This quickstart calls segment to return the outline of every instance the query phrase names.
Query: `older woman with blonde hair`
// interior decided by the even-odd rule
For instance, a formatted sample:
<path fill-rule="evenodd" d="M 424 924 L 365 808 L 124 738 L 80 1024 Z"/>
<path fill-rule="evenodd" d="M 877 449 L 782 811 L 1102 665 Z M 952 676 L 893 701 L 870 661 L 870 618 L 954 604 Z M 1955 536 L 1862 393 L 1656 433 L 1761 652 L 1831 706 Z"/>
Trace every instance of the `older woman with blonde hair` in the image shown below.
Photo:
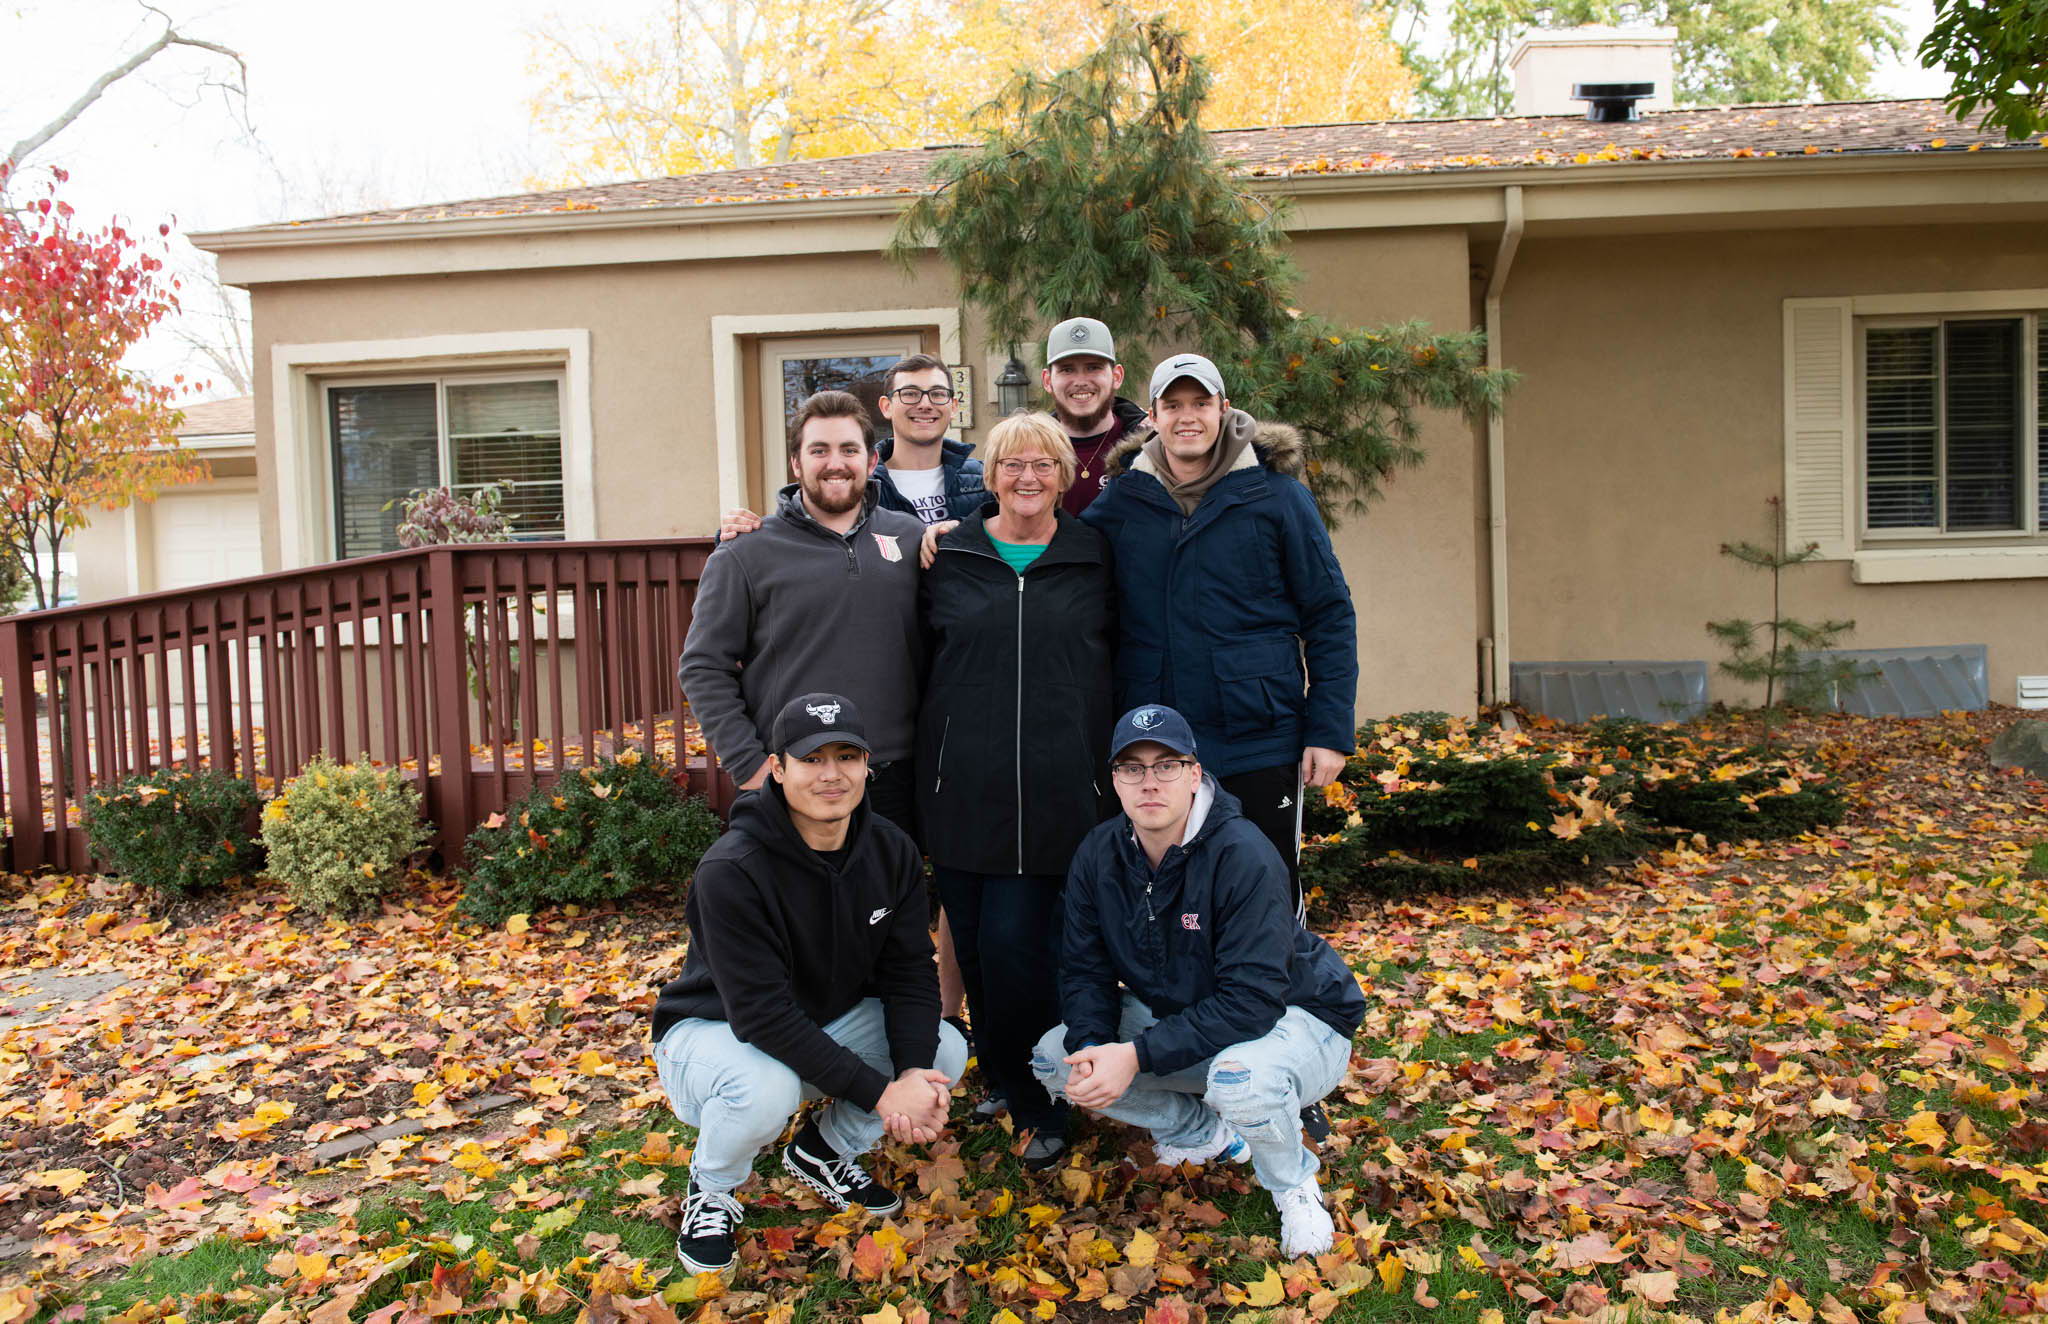
<path fill-rule="evenodd" d="M 997 423 L 983 444 L 984 476 L 992 501 L 939 537 L 920 591 L 930 640 L 931 676 L 919 718 L 919 815 L 966 987 L 980 1067 L 1028 1139 L 1022 1157 L 1034 1168 L 1054 1165 L 1065 1146 L 1066 1116 L 1031 1072 L 1030 1054 L 1038 1039 L 1060 1019 L 1057 974 L 1064 879 L 1078 843 L 1103 815 L 1102 776 L 1110 727 L 1115 624 L 1113 574 L 1107 541 L 1061 507 L 1061 496 L 1075 480 L 1076 460 L 1065 431 L 1045 416 L 1019 413 Z"/>

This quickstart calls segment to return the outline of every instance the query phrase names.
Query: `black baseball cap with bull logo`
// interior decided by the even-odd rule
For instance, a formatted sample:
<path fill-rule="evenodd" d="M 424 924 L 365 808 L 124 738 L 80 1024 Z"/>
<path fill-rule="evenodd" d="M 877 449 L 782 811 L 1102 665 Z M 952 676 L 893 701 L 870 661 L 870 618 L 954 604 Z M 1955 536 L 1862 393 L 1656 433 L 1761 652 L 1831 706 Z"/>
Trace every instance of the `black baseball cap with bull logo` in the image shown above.
<path fill-rule="evenodd" d="M 821 692 L 801 695 L 789 701 L 777 714 L 771 728 L 771 750 L 784 756 L 801 758 L 828 744 L 845 743 L 872 754 L 858 710 L 845 696 Z"/>

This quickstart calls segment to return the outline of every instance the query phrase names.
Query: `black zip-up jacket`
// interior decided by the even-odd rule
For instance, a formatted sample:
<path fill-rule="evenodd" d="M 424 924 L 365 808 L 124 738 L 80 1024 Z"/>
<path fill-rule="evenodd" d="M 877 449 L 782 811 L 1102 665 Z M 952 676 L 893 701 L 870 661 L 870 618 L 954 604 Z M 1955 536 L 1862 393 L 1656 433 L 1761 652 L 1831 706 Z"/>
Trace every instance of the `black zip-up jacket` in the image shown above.
<path fill-rule="evenodd" d="M 1102 816 L 1100 793 L 1110 731 L 1114 629 L 1114 579 L 1106 538 L 1073 516 L 1057 510 L 1054 538 L 1021 576 L 1000 557 L 985 528 L 997 509 L 993 501 L 939 540 L 934 564 L 920 582 L 920 599 L 933 662 L 918 725 L 919 819 L 930 856 L 937 865 L 989 874 L 1065 874 L 1082 837 Z"/>
<path fill-rule="evenodd" d="M 820 1092 L 872 1110 L 889 1081 L 820 1028 L 870 996 L 881 999 L 895 1072 L 931 1068 L 936 1058 L 940 1004 L 920 855 L 910 838 L 863 802 L 854 809 L 843 864 L 836 868 L 804 842 L 791 821 L 778 783 L 737 797 L 726 833 L 704 854 L 695 874 L 684 909 L 691 942 L 681 974 L 659 991 L 650 1032 L 657 1043 L 679 1019 L 727 1020 L 736 1038 L 775 1058 Z"/>
<path fill-rule="evenodd" d="M 1061 980 L 1067 1051 L 1119 1040 L 1120 982 L 1160 1019 L 1134 1041 L 1141 1071 L 1165 1075 L 1204 1061 L 1234 1044 L 1256 1040 L 1270 1032 L 1288 1006 L 1299 1006 L 1348 1038 L 1363 1018 L 1365 998 L 1352 972 L 1332 948 L 1296 921 L 1289 872 L 1267 838 L 1242 815 L 1236 798 L 1216 787 L 1210 811 L 1190 843 L 1169 847 L 1156 872 L 1134 838 L 1130 819 L 1122 814 L 1092 829 L 1076 856 L 1066 886 Z"/>
<path fill-rule="evenodd" d="M 843 536 L 811 519 L 795 484 L 783 488 L 775 511 L 756 532 L 721 543 L 705 564 L 678 670 L 679 683 L 716 757 L 737 783 L 751 779 L 765 758 L 769 725 L 788 700 L 809 692 L 833 692 L 853 699 L 865 721 L 877 764 L 903 759 L 912 752 L 923 665 L 923 642 L 917 619 L 918 552 L 924 527 L 916 517 L 877 508 L 878 489 L 869 484 L 861 520 Z"/>

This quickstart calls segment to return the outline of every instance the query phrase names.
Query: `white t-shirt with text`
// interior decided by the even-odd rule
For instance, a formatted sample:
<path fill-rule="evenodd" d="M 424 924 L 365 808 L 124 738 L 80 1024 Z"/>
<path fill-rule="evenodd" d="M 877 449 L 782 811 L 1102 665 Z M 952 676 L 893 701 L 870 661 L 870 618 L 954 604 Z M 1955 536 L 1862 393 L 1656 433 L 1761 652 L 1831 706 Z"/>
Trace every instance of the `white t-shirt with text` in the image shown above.
<path fill-rule="evenodd" d="M 943 466 L 935 466 L 929 469 L 913 470 L 890 469 L 888 473 L 898 492 L 911 504 L 916 515 L 926 525 L 936 524 L 948 518 L 945 488 L 945 471 Z"/>

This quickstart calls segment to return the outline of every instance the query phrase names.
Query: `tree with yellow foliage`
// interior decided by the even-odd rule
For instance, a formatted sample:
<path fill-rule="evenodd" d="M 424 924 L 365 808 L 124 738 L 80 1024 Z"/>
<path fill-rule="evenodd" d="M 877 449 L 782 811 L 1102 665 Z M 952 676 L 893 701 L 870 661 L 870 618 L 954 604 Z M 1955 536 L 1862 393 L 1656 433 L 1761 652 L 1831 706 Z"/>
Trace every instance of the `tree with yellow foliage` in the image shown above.
<path fill-rule="evenodd" d="M 1045 74 L 1071 65 L 1140 12 L 1126 0 L 702 0 L 664 0 L 660 17 L 626 29 L 553 26 L 534 34 L 535 68 L 543 83 L 532 104 L 537 124 L 568 148 L 567 183 L 686 173 L 967 139 L 976 113 L 1020 69 Z M 1162 8 L 1218 72 L 1207 117 L 1217 127 L 1389 118 L 1402 112 L 1415 82 L 1388 34 L 1383 10 L 1357 0 L 1179 0 Z"/>

